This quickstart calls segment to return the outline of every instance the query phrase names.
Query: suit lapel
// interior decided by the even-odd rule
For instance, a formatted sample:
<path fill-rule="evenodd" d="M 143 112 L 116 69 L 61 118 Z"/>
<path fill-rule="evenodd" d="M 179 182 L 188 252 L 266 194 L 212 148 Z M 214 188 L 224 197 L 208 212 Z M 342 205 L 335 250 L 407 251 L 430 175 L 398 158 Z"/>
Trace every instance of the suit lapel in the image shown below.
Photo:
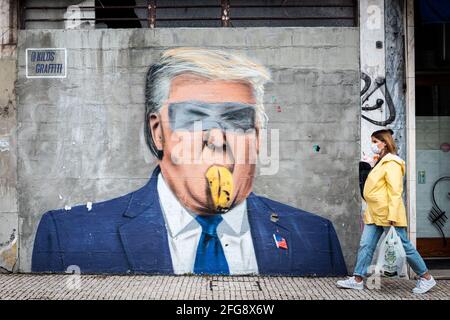
<path fill-rule="evenodd" d="M 150 180 L 145 186 L 133 193 L 127 210 L 124 215 L 132 220 L 119 228 L 120 237 L 129 263 L 131 267 L 131 272 L 142 273 L 160 273 L 167 274 L 173 273 L 173 270 L 166 228 L 159 201 L 159 197 L 157 191 L 157 177 L 160 171 L 159 165 L 154 171 Z"/>
<path fill-rule="evenodd" d="M 272 214 L 278 214 L 273 209 L 255 195 L 252 192 L 247 199 L 247 206 L 249 222 L 259 271 L 260 274 L 288 274 L 291 270 L 293 246 L 292 238 L 288 229 L 283 225 L 283 221 L 271 221 Z M 277 248 L 274 238 L 274 234 L 286 239 L 288 249 Z"/>

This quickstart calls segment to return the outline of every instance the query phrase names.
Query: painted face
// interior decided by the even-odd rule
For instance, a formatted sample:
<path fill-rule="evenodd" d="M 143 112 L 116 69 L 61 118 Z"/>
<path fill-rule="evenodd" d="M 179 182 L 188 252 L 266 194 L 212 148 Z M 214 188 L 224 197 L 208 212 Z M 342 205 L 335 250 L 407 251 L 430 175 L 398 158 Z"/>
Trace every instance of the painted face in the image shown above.
<path fill-rule="evenodd" d="M 162 173 L 166 182 L 183 205 L 199 214 L 209 214 L 224 213 L 247 198 L 252 189 L 259 143 L 259 130 L 256 124 L 255 102 L 252 88 L 248 83 L 222 80 L 212 80 L 192 75 L 180 75 L 172 80 L 168 99 L 159 113 L 151 116 L 150 125 L 157 149 L 163 149 L 163 159 L 159 161 Z M 229 190 L 222 199 L 220 195 L 216 197 L 215 193 L 221 190 Z M 229 189 L 223 184 L 224 177 L 228 178 Z M 219 182 L 212 187 L 213 182 Z"/>
<path fill-rule="evenodd" d="M 240 131 L 244 132 L 255 128 L 255 106 L 253 105 L 234 102 L 210 103 L 199 101 L 186 101 L 184 102 L 172 103 L 168 105 L 169 111 L 170 128 L 174 131 L 201 131 L 210 130 L 216 128 L 225 131 Z"/>

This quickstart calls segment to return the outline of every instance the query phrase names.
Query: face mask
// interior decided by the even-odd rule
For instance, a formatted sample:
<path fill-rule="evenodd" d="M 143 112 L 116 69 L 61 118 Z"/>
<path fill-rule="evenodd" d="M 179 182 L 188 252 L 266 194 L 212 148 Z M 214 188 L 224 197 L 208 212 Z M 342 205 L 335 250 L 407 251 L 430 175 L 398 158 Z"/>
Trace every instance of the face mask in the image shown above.
<path fill-rule="evenodd" d="M 380 154 L 381 152 L 381 151 L 378 146 L 378 145 L 374 143 L 372 144 L 371 145 L 371 149 L 374 154 Z"/>

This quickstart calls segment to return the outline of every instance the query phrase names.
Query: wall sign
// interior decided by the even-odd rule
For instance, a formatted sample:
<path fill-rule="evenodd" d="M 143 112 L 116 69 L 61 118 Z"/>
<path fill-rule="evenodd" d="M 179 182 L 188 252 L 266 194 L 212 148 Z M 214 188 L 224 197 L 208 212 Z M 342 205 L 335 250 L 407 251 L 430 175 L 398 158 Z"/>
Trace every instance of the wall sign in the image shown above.
<path fill-rule="evenodd" d="M 67 60 L 67 53 L 65 48 L 26 48 L 26 78 L 65 78 L 67 74 L 67 68 L 66 70 Z"/>

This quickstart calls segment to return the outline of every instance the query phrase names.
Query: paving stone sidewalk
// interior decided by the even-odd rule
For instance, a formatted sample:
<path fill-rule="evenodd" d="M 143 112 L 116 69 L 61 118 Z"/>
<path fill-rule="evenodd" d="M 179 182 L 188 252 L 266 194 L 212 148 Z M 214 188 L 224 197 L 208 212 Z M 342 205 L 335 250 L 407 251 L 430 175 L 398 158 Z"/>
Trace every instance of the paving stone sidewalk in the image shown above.
<path fill-rule="evenodd" d="M 197 276 L 150 276 L 138 275 L 116 276 L 83 275 L 82 277 L 66 275 L 0 274 L 0 299 L 106 299 L 110 300 L 121 299 L 186 299 L 190 300 L 233 299 L 277 299 L 288 300 L 292 299 L 307 300 L 411 300 L 450 300 L 450 280 L 440 280 L 435 288 L 427 294 L 421 295 L 412 294 L 411 290 L 415 285 L 415 280 L 381 278 L 379 289 L 367 289 L 360 291 L 338 289 L 335 284 L 336 278 L 265 277 L 251 276 L 247 277 Z"/>

